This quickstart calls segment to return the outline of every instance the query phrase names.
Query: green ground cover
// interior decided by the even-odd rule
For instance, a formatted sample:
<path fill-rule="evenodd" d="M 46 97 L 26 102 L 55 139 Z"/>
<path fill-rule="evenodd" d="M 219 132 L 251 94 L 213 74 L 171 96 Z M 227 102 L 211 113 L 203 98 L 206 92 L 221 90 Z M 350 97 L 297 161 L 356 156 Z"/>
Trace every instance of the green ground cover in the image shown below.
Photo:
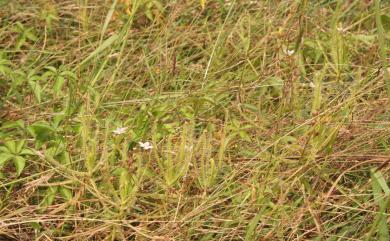
<path fill-rule="evenodd" d="M 390 191 L 389 186 L 390 134 L 389 109 L 390 83 L 389 66 L 390 26 L 390 2 L 377 0 L 275 0 L 241 1 L 213 0 L 205 1 L 131 0 L 0 0 L 0 239 L 31 240 L 355 240 L 389 240 L 389 219 Z"/>

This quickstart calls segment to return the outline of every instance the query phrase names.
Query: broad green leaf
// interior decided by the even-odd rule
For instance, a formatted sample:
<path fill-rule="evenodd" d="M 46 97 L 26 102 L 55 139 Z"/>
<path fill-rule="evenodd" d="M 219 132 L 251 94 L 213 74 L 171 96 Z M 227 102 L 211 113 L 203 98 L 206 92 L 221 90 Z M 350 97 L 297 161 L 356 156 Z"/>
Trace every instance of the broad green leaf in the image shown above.
<path fill-rule="evenodd" d="M 24 149 L 18 154 L 23 155 L 35 155 L 35 153 L 30 149 L 26 148 Z"/>
<path fill-rule="evenodd" d="M 3 144 L 6 146 L 10 153 L 15 154 L 17 153 L 16 142 L 12 140 L 11 141 L 7 141 Z"/>
<path fill-rule="evenodd" d="M 0 153 L 3 153 L 12 154 L 9 149 L 5 146 L 0 146 Z"/>
<path fill-rule="evenodd" d="M 45 141 L 49 139 L 51 135 L 55 130 L 46 122 L 37 122 L 28 127 L 28 129 L 29 133 L 35 138 L 40 141 Z"/>
<path fill-rule="evenodd" d="M 26 159 L 20 156 L 14 156 L 13 161 L 14 161 L 14 165 L 16 169 L 17 175 L 18 176 L 20 175 L 25 167 L 26 161 Z"/>
<path fill-rule="evenodd" d="M 249 135 L 246 131 L 242 130 L 239 131 L 239 135 L 243 140 L 247 141 L 251 141 L 251 139 Z"/>
<path fill-rule="evenodd" d="M 41 98 L 42 90 L 41 86 L 38 83 L 31 80 L 28 81 L 28 82 L 39 104 L 41 102 Z"/>
<path fill-rule="evenodd" d="M 388 15 L 381 15 L 381 20 L 383 28 L 386 32 L 389 32 L 390 30 L 390 16 Z"/>
<path fill-rule="evenodd" d="M 153 21 L 153 14 L 150 8 L 147 8 L 144 13 L 145 13 L 146 17 L 150 20 Z"/>
<path fill-rule="evenodd" d="M 5 165 L 7 161 L 14 157 L 14 155 L 7 153 L 0 153 L 0 169 Z"/>
<path fill-rule="evenodd" d="M 13 70 L 9 67 L 12 65 L 10 61 L 5 59 L 1 59 L 0 57 L 0 73 L 4 74 L 2 75 L 7 75 L 11 73 L 12 71 Z"/>
<path fill-rule="evenodd" d="M 15 148 L 16 153 L 20 153 L 22 151 L 25 144 L 25 140 L 21 140 L 23 141 L 16 142 L 16 150 Z"/>

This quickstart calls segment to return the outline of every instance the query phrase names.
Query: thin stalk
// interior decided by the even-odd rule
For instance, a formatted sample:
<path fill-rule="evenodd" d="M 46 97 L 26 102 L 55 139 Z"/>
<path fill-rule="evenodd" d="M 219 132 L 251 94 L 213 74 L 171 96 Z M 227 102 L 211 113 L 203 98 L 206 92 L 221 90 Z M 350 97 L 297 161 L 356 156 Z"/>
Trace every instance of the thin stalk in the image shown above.
<path fill-rule="evenodd" d="M 390 98 L 390 77 L 388 69 L 388 62 L 386 61 L 387 55 L 386 51 L 385 34 L 381 18 L 381 1 L 379 0 L 375 0 L 375 13 L 377 30 L 378 38 L 379 55 L 382 68 L 383 68 L 384 74 L 384 79 L 385 85 L 387 92 L 388 98 Z"/>

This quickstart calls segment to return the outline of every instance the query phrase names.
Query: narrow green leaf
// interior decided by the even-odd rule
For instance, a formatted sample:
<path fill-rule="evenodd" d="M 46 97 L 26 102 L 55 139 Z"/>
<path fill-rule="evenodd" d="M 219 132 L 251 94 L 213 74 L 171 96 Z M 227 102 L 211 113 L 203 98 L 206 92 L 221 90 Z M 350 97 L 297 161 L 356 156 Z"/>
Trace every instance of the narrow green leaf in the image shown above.
<path fill-rule="evenodd" d="M 66 77 L 70 78 L 71 79 L 77 79 L 77 78 L 76 74 L 68 70 L 64 70 L 66 71 L 62 71 L 60 75 Z"/>
<path fill-rule="evenodd" d="M 250 110 L 254 112 L 258 112 L 259 110 L 258 106 L 256 106 L 252 104 L 242 104 L 242 106 L 246 109 Z"/>
<path fill-rule="evenodd" d="M 58 96 L 60 94 L 62 87 L 65 82 L 65 78 L 63 76 L 59 76 L 56 80 L 54 85 L 53 88 L 54 94 Z"/>
<path fill-rule="evenodd" d="M 60 163 L 64 165 L 69 165 L 71 163 L 70 158 L 70 156 L 68 152 L 66 151 L 65 151 L 61 154 L 60 159 Z"/>
<path fill-rule="evenodd" d="M 128 199 L 130 192 L 130 187 L 131 182 L 128 171 L 127 170 L 123 170 L 121 173 L 119 180 L 119 186 L 120 196 L 122 200 L 122 202 L 124 202 Z"/>
<path fill-rule="evenodd" d="M 390 195 L 390 190 L 385 179 L 384 180 L 383 174 L 379 171 L 377 171 L 372 173 L 372 177 L 384 192 L 386 195 Z"/>
<path fill-rule="evenodd" d="M 52 72 L 56 73 L 57 71 L 57 69 L 55 67 L 51 66 L 45 66 L 44 68 L 51 71 Z"/>
<path fill-rule="evenodd" d="M 25 31 L 25 35 L 27 38 L 28 39 L 34 42 L 35 42 L 39 39 L 38 38 L 32 31 L 33 30 L 27 30 L 29 31 Z"/>
<path fill-rule="evenodd" d="M 101 33 L 100 42 L 102 42 L 104 35 L 107 29 L 112 17 L 115 10 L 116 4 L 117 4 L 117 0 L 114 0 L 106 16 L 102 29 Z"/>
<path fill-rule="evenodd" d="M 382 65 L 383 69 L 383 77 L 387 93 L 387 96 L 390 97 L 390 74 L 388 68 L 389 64 L 387 60 L 388 57 L 387 52 L 387 46 L 385 32 L 386 31 L 385 27 L 388 26 L 387 17 L 383 17 L 380 15 L 381 9 L 381 0 L 375 0 L 375 14 L 376 24 L 378 39 L 378 49 L 379 53 L 380 65 Z M 385 20 L 385 23 L 383 23 L 383 20 Z"/>
<path fill-rule="evenodd" d="M 321 92 L 322 90 L 322 81 L 326 72 L 327 67 L 324 67 L 320 72 L 316 72 L 314 75 L 314 90 L 313 95 L 312 110 L 312 115 L 316 115 L 319 110 L 321 106 L 322 98 Z"/>
<path fill-rule="evenodd" d="M 351 39 L 363 42 L 365 44 L 371 46 L 376 39 L 377 37 L 376 35 L 372 35 L 358 34 L 352 34 L 350 35 Z"/>
<path fill-rule="evenodd" d="M 38 231 L 42 229 L 42 226 L 37 222 L 30 222 L 29 224 L 34 230 Z"/>
<path fill-rule="evenodd" d="M 44 208 L 44 209 L 51 205 L 54 202 L 55 196 L 58 191 L 58 187 L 54 186 L 56 187 L 49 187 L 46 191 L 46 193 L 43 199 L 40 204 L 40 206 Z"/>
<path fill-rule="evenodd" d="M 60 187 L 59 190 L 60 194 L 64 199 L 68 201 L 72 199 L 73 195 L 71 190 L 65 187 Z"/>
<path fill-rule="evenodd" d="M 97 55 L 103 51 L 107 48 L 111 46 L 118 38 L 118 35 L 116 34 L 114 35 L 113 35 L 102 43 L 98 48 L 94 50 L 91 54 L 80 63 L 80 66 L 83 66 L 85 64 Z"/>
<path fill-rule="evenodd" d="M 21 120 L 17 120 L 19 121 L 12 121 L 4 122 L 2 125 L 0 129 L 4 129 L 19 128 L 23 129 L 25 126 L 23 121 Z"/>
<path fill-rule="evenodd" d="M 245 241 L 249 241 L 254 240 L 255 236 L 255 230 L 263 214 L 261 213 L 263 212 L 259 212 L 249 223 L 247 228 L 245 237 Z"/>
<path fill-rule="evenodd" d="M 376 232 L 378 236 L 378 239 L 375 240 L 385 241 L 390 240 L 390 237 L 387 224 L 387 220 L 386 209 L 390 200 L 390 194 L 383 195 L 382 189 L 384 192 L 388 192 L 388 187 L 380 171 L 371 170 L 371 176 L 372 182 L 371 182 L 375 203 L 378 203 L 379 209 L 376 215 L 373 223 L 371 229 L 367 235 L 365 240 L 372 240 L 372 235 Z"/>

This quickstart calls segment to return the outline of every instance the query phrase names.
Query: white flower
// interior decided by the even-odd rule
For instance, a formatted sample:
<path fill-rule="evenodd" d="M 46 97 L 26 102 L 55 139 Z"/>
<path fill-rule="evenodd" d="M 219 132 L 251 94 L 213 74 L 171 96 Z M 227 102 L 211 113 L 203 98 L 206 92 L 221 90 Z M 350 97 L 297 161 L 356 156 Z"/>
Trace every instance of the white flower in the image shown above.
<path fill-rule="evenodd" d="M 119 135 L 125 133 L 126 132 L 128 128 L 126 127 L 122 127 L 118 128 L 112 132 L 116 135 Z"/>
<path fill-rule="evenodd" d="M 193 149 L 193 145 L 187 146 L 189 145 L 185 145 L 184 148 L 186 151 L 192 151 Z"/>
<path fill-rule="evenodd" d="M 285 53 L 289 56 L 292 56 L 295 52 L 295 50 L 289 50 L 287 49 Z"/>
<path fill-rule="evenodd" d="M 145 150 L 148 150 L 153 148 L 153 147 L 150 142 L 146 141 L 148 142 L 144 142 L 143 144 L 143 142 L 139 142 L 140 147 Z"/>
<path fill-rule="evenodd" d="M 343 28 L 342 24 L 338 24 L 338 27 L 337 25 L 336 30 L 340 32 L 341 33 L 343 33 L 347 31 L 345 30 L 347 29 Z"/>

